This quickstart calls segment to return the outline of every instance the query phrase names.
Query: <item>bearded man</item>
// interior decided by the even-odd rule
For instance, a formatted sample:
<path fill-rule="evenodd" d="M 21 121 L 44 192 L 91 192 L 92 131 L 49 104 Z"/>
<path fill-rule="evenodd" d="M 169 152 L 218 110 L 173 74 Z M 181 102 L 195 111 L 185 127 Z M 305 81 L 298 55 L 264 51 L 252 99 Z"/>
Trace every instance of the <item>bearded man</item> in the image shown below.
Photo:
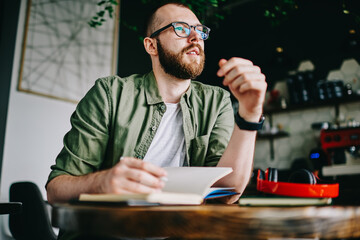
<path fill-rule="evenodd" d="M 234 120 L 234 112 L 231 104 L 229 92 L 219 87 L 206 85 L 193 80 L 200 75 L 204 67 L 205 58 L 204 51 L 204 41 L 209 37 L 210 29 L 202 24 L 191 10 L 183 4 L 169 3 L 158 8 L 151 17 L 148 23 L 144 46 L 151 59 L 152 71 L 145 75 L 133 75 L 123 78 L 114 76 L 98 79 L 93 87 L 79 103 L 71 118 L 72 129 L 64 136 L 64 145 L 53 166 L 46 186 L 49 203 L 63 202 L 76 198 L 82 193 L 115 193 L 119 194 L 138 193 L 149 193 L 161 190 L 164 184 L 161 178 L 167 174 L 163 166 L 198 166 L 231 167 L 234 171 L 216 183 L 220 186 L 235 187 L 237 192 L 242 193 L 248 183 L 252 170 L 256 131 L 261 125 L 262 108 L 267 85 L 259 67 L 253 65 L 251 61 L 235 57 L 228 60 L 220 59 L 217 75 L 223 78 L 223 84 L 228 87 L 240 104 Z M 239 196 L 227 199 L 228 204 L 236 201 Z"/>

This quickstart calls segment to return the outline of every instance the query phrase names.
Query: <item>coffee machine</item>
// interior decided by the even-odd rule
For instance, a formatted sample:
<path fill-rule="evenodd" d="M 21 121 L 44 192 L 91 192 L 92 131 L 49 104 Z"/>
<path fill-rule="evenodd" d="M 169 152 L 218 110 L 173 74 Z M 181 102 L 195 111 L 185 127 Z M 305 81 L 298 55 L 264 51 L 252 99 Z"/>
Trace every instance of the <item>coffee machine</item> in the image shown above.
<path fill-rule="evenodd" d="M 325 176 L 350 175 L 355 174 L 360 174 L 360 126 L 352 126 L 348 127 L 340 127 L 336 129 L 322 129 L 320 133 L 320 138 L 321 148 L 325 156 L 327 164 L 322 169 L 322 174 Z"/>

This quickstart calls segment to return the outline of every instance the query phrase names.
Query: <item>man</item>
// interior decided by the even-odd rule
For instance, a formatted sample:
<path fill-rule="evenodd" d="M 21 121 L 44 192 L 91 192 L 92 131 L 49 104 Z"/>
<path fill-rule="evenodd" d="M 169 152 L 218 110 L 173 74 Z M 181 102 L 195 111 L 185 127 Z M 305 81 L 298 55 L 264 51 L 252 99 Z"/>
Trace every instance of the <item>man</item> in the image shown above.
<path fill-rule="evenodd" d="M 164 184 L 160 179 L 167 174 L 162 166 L 203 166 L 232 167 L 234 172 L 217 182 L 218 186 L 234 186 L 239 193 L 243 192 L 249 180 L 252 168 L 256 134 L 255 129 L 261 126 L 262 107 L 267 85 L 259 67 L 255 66 L 250 61 L 240 58 L 220 59 L 217 75 L 223 78 L 223 84 L 228 87 L 239 103 L 239 108 L 235 126 L 233 112 L 228 92 L 218 87 L 209 86 L 191 80 L 201 74 L 204 66 L 204 42 L 207 38 L 210 30 L 201 24 L 193 12 L 184 5 L 171 3 L 158 8 L 149 20 L 144 46 L 151 59 L 153 71 L 143 76 L 133 75 L 126 78 L 112 77 L 99 79 L 94 86 L 80 102 L 71 118 L 72 128 L 64 137 L 64 147 L 57 158 L 56 163 L 52 168 L 46 188 L 49 203 L 62 202 L 78 197 L 82 193 L 147 193 L 161 190 Z M 227 203 L 235 202 L 238 197 L 232 197 Z"/>

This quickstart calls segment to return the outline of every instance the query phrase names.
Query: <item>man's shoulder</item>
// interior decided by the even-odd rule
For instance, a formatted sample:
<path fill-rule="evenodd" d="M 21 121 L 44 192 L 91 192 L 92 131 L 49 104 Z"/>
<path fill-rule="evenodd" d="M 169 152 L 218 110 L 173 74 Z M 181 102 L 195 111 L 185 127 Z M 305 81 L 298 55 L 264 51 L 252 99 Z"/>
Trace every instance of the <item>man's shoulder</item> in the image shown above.
<path fill-rule="evenodd" d="M 146 74 L 133 74 L 126 77 L 121 77 L 117 75 L 113 75 L 105 77 L 99 78 L 97 81 L 105 84 L 110 87 L 116 87 L 128 85 L 133 85 L 137 86 L 142 85 L 144 78 L 148 75 Z"/>
<path fill-rule="evenodd" d="M 225 97 L 229 97 L 230 95 L 229 91 L 226 90 L 218 86 L 215 86 L 202 83 L 198 81 L 193 81 L 191 82 L 192 90 L 197 94 L 204 94 L 209 95 L 207 94 L 215 95 L 219 95 Z"/>

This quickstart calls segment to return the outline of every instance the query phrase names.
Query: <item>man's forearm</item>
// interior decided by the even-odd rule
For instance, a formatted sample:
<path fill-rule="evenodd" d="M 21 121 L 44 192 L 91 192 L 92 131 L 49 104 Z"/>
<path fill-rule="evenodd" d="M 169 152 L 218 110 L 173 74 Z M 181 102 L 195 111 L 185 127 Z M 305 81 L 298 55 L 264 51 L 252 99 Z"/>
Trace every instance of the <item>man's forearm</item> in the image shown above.
<path fill-rule="evenodd" d="M 166 175 L 166 171 L 162 168 L 150 163 L 131 157 L 123 157 L 116 165 L 109 169 L 96 172 L 81 176 L 76 176 L 62 175 L 55 178 L 48 183 L 47 190 L 48 201 L 51 203 L 60 202 L 64 202 L 78 198 L 81 193 L 113 193 L 117 194 L 140 193 L 149 193 L 161 190 L 164 186 L 164 182 L 160 179 Z"/>
<path fill-rule="evenodd" d="M 99 171 L 101 172 L 97 172 L 82 176 L 61 175 L 53 179 L 48 183 L 47 188 L 47 197 L 48 201 L 52 204 L 58 202 L 66 202 L 72 199 L 78 198 L 81 193 L 93 193 L 100 192 L 101 188 L 100 183 L 102 182 L 101 179 L 104 171 Z"/>
<path fill-rule="evenodd" d="M 223 84 L 228 87 L 233 95 L 237 100 L 239 104 L 238 113 L 246 122 L 258 122 L 262 112 L 267 88 L 266 78 L 259 67 L 255 65 L 249 60 L 235 57 L 228 60 L 222 58 L 219 62 L 219 69 L 217 73 L 218 77 L 224 77 Z M 253 166 L 253 160 L 255 147 L 256 131 L 250 131 L 240 130 L 237 125 L 236 125 L 229 143 L 217 166 L 232 167 L 234 172 L 226 177 L 218 183 L 227 186 L 235 186 L 237 191 L 241 193 L 243 192 L 250 178 Z"/>
<path fill-rule="evenodd" d="M 235 187 L 238 192 L 242 193 L 247 185 L 250 178 L 253 166 L 253 161 L 255 145 L 256 135 L 256 131 L 247 131 L 241 130 L 235 125 L 231 138 L 226 149 L 219 162 L 217 166 L 220 167 L 233 167 L 233 172 L 219 181 L 215 184 L 219 186 L 224 186 Z"/>

